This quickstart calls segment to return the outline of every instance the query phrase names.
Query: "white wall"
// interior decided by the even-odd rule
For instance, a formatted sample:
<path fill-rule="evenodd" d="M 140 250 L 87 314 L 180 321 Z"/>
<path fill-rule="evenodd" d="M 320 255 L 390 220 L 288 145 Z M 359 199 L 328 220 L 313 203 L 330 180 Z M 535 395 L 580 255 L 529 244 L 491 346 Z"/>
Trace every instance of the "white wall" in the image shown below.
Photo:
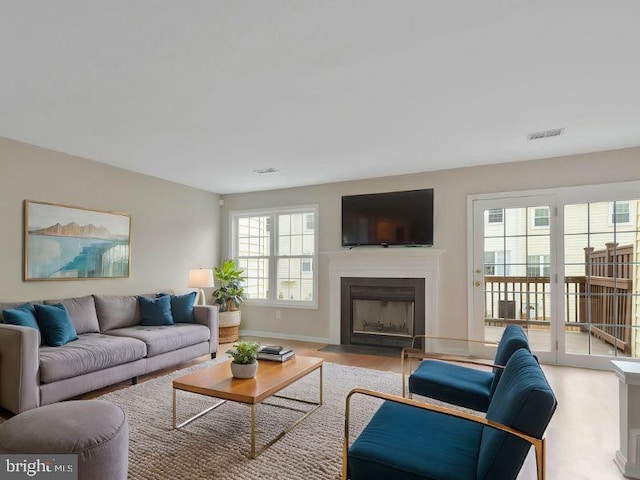
<path fill-rule="evenodd" d="M 132 294 L 168 289 L 179 291 L 187 288 L 189 268 L 210 267 L 218 263 L 220 206 L 218 195 L 76 157 L 10 140 L 0 137 L 0 263 L 2 270 L 0 277 L 0 301 L 14 301 L 68 297 L 94 293 L 109 294 Z M 57 203 L 94 209 L 129 213 L 132 219 L 131 244 L 131 272 L 129 278 L 121 279 L 70 280 L 23 282 L 23 204 L 24 199 Z"/>
<path fill-rule="evenodd" d="M 467 260 L 466 256 L 467 228 L 467 196 L 471 194 L 525 190 L 635 180 L 640 179 L 640 148 L 628 149 L 522 162 L 428 172 L 416 174 L 253 193 L 225 195 L 221 218 L 221 253 L 223 258 L 230 254 L 229 237 L 229 211 L 313 203 L 319 204 L 319 248 L 321 252 L 339 250 L 341 234 L 341 195 L 434 187 L 435 191 L 435 247 L 447 250 L 441 260 L 440 313 L 438 332 L 443 335 L 467 336 Z M 321 254 L 319 260 L 319 309 L 315 310 L 280 308 L 282 318 L 276 319 L 276 308 L 243 305 L 243 330 L 258 332 L 273 332 L 275 336 L 323 339 L 327 339 L 329 323 L 327 261 Z M 285 170 L 278 175 L 288 175 Z"/>

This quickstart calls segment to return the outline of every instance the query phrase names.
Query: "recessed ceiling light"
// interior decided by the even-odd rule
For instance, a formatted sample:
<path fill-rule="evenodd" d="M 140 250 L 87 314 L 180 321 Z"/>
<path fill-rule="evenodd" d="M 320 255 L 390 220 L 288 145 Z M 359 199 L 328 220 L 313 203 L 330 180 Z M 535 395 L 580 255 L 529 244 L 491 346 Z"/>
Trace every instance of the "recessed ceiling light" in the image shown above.
<path fill-rule="evenodd" d="M 277 173 L 278 171 L 277 169 L 270 167 L 266 168 L 265 168 L 253 170 L 253 174 L 254 173 L 258 175 L 267 175 Z"/>
<path fill-rule="evenodd" d="M 544 131 L 537 132 L 531 133 L 527 136 L 528 140 L 535 140 L 552 137 L 559 136 L 563 134 L 565 128 L 558 128 L 556 129 L 552 129 Z"/>

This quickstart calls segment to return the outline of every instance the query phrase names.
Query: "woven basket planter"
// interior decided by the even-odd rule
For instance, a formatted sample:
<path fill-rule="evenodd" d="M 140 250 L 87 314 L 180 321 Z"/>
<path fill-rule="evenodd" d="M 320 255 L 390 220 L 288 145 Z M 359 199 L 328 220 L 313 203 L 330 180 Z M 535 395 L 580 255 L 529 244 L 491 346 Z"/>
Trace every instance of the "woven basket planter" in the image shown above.
<path fill-rule="evenodd" d="M 239 337 L 239 327 L 241 320 L 241 312 L 238 310 L 236 311 L 219 312 L 218 316 L 219 318 L 219 343 L 231 343 L 237 341 Z"/>

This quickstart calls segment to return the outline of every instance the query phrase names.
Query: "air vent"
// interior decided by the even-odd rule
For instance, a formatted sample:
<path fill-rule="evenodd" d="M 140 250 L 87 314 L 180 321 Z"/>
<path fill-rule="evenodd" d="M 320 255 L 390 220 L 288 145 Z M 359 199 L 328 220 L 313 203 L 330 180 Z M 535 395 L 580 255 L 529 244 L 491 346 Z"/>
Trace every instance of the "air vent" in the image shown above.
<path fill-rule="evenodd" d="M 267 175 L 277 173 L 278 171 L 277 169 L 270 167 L 266 168 L 265 168 L 253 170 L 253 174 L 254 173 L 258 175 Z"/>
<path fill-rule="evenodd" d="M 531 133 L 527 136 L 528 140 L 537 140 L 545 138 L 554 137 L 562 135 L 564 131 L 564 128 L 559 128 L 557 129 L 552 129 L 544 131 L 537 132 Z"/>

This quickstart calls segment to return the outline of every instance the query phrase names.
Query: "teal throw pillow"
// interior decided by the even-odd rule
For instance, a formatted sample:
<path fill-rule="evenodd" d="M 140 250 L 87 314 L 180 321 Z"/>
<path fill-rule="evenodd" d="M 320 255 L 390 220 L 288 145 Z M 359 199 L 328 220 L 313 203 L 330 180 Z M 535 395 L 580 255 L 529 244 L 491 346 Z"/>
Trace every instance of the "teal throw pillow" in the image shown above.
<path fill-rule="evenodd" d="M 165 293 L 159 293 L 157 297 L 164 296 L 169 296 L 170 298 L 171 311 L 174 323 L 194 323 L 193 311 L 197 293 L 196 291 L 181 295 L 172 295 Z"/>
<path fill-rule="evenodd" d="M 39 330 L 35 315 L 35 309 L 29 302 L 12 309 L 3 310 L 4 323 L 33 328 Z"/>
<path fill-rule="evenodd" d="M 64 345 L 78 338 L 76 331 L 73 325 L 67 310 L 63 304 L 45 305 L 34 304 L 36 319 L 43 338 L 43 343 L 49 346 L 55 347 Z"/>
<path fill-rule="evenodd" d="M 140 325 L 149 326 L 174 325 L 174 320 L 172 315 L 170 298 L 167 294 L 156 298 L 150 298 L 142 296 L 138 297 L 141 315 L 141 320 Z"/>

